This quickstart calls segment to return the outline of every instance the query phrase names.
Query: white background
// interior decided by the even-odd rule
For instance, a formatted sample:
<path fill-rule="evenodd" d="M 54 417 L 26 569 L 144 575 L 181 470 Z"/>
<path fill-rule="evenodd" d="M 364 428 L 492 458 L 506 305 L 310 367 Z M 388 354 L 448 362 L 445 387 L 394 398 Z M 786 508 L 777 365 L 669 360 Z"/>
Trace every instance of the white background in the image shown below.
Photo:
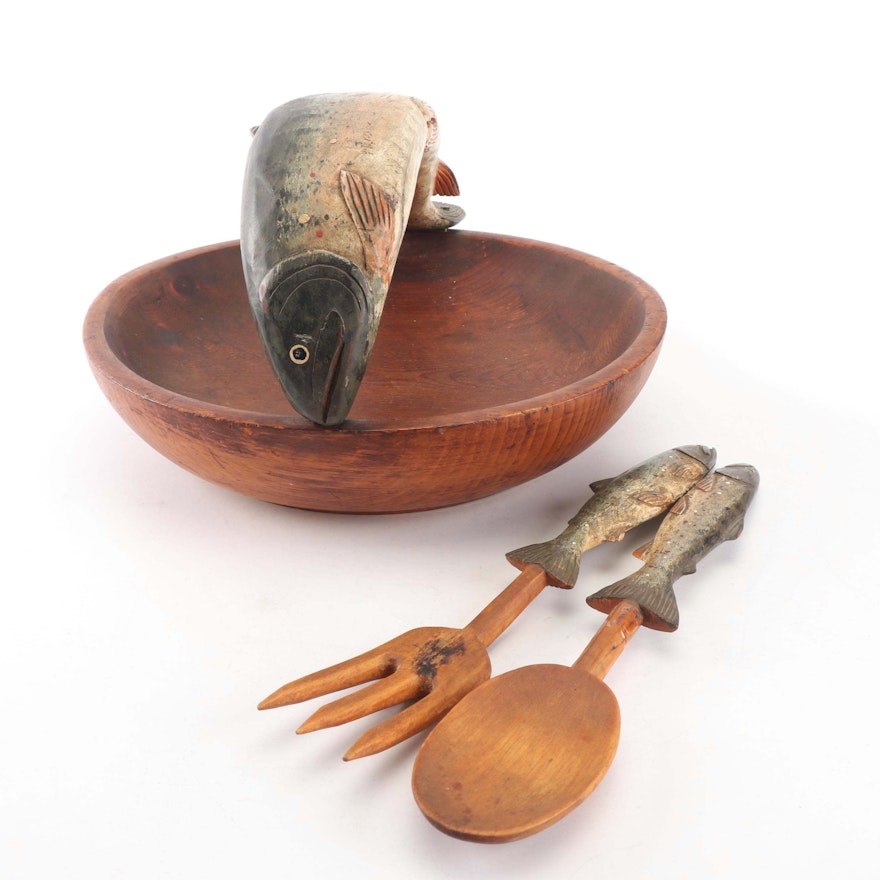
<path fill-rule="evenodd" d="M 0 610 L 0 876 L 13 878 L 560 877 L 628 878 L 876 877 L 880 863 L 876 677 L 880 660 L 877 536 L 878 105 L 880 69 L 870 3 L 542 3 L 529 7 L 505 3 L 102 3 L 85 1 L 4 12 L 2 147 L 5 316 L 3 334 L 4 580 Z M 237 237 L 241 178 L 252 125 L 281 102 L 319 91 L 382 90 L 419 95 L 438 110 L 445 158 L 459 178 L 468 227 L 571 245 L 623 265 L 659 289 L 670 312 L 665 347 L 644 392 L 616 426 L 582 456 L 534 482 L 459 508 L 403 516 L 347 517 L 273 507 L 207 484 L 154 453 L 111 409 L 91 376 L 80 338 L 85 310 L 104 286 L 131 268 L 180 250 Z M 371 720 L 299 737 L 293 734 L 313 704 L 257 713 L 255 703 L 278 685 L 419 625 L 464 626 L 513 576 L 505 551 L 556 534 L 587 496 L 587 484 L 679 443 L 715 444 L 720 462 L 751 461 L 764 478 L 739 541 L 722 546 L 678 587 L 683 623 L 675 636 L 643 631 L 607 677 L 622 707 L 622 739 L 611 771 L 591 798 L 561 823 L 525 841 L 493 847 L 452 840 L 429 826 L 413 803 L 409 777 L 419 740 L 347 765 L 339 757 Z M 574 592 L 546 590 L 490 651 L 496 673 L 537 662 L 572 663 L 602 619 L 583 602 L 585 595 L 633 569 L 642 533 L 587 555 Z"/>

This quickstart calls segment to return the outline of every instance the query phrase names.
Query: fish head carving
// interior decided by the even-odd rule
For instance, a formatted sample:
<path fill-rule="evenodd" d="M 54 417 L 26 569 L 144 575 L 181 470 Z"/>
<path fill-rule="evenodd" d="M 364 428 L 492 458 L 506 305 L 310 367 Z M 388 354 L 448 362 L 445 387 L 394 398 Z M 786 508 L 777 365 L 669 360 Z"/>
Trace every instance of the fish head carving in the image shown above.
<path fill-rule="evenodd" d="M 747 485 L 757 490 L 760 480 L 759 472 L 755 467 L 749 464 L 730 464 L 718 469 L 717 472 Z"/>
<path fill-rule="evenodd" d="M 264 319 L 259 327 L 270 362 L 290 403 L 301 415 L 315 423 L 328 426 L 339 425 L 347 418 L 364 375 L 372 341 L 369 329 L 373 320 L 369 282 L 357 265 L 332 252 L 306 252 L 283 261 L 270 270 L 260 287 L 260 297 Z"/>
<path fill-rule="evenodd" d="M 716 449 L 703 445 L 691 445 L 685 446 L 675 447 L 680 451 L 701 463 L 707 470 L 711 470 L 714 466 L 716 462 Z"/>

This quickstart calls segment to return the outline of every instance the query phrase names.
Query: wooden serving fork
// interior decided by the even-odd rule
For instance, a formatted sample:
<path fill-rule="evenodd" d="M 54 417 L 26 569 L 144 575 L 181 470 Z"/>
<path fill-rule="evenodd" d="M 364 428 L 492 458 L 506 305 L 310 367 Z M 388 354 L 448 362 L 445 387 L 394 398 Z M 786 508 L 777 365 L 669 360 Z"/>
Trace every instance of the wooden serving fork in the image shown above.
<path fill-rule="evenodd" d="M 298 703 L 371 681 L 367 687 L 320 707 L 297 730 L 297 734 L 339 725 L 406 701 L 416 702 L 365 732 L 343 756 L 345 761 L 378 753 L 414 735 L 445 715 L 460 699 L 491 676 L 491 663 L 486 649 L 548 584 L 571 589 L 578 575 L 580 556 L 587 550 L 606 541 L 620 541 L 627 531 L 667 510 L 715 465 L 715 449 L 703 446 L 680 446 L 659 454 L 612 479 L 590 484 L 594 493 L 556 539 L 514 550 L 506 556 L 522 573 L 463 629 L 428 627 L 413 629 L 361 655 L 288 683 L 259 703 L 260 710 Z"/>

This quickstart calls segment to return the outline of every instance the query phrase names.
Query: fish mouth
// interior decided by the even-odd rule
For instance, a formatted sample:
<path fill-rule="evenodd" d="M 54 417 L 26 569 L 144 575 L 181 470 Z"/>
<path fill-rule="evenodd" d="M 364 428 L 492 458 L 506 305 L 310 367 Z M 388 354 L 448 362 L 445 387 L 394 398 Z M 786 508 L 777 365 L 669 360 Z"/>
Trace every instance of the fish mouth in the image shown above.
<path fill-rule="evenodd" d="M 372 302 L 369 283 L 357 264 L 330 252 L 310 252 L 281 262 L 270 270 L 260 287 L 261 311 L 257 317 L 267 354 L 286 397 L 295 410 L 314 423 L 326 426 L 338 426 L 347 418 L 362 380 L 371 348 Z"/>
<path fill-rule="evenodd" d="M 678 450 L 700 462 L 709 470 L 713 468 L 716 462 L 716 450 L 711 447 L 703 445 L 677 446 Z"/>

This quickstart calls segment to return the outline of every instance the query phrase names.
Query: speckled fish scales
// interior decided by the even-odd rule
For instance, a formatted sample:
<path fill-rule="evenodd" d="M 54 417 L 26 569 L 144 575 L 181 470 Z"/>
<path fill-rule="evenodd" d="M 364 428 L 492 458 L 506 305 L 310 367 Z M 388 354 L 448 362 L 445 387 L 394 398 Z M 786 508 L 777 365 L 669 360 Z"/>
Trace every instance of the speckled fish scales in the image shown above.
<path fill-rule="evenodd" d="M 637 572 L 591 595 L 586 601 L 591 606 L 607 614 L 621 601 L 628 599 L 638 603 L 644 615 L 642 625 L 662 631 L 674 631 L 679 626 L 679 613 L 672 585 L 683 575 L 694 573 L 698 562 L 722 542 L 738 538 L 742 531 L 745 513 L 759 486 L 759 472 L 749 464 L 736 464 L 720 468 L 699 482 L 672 507 L 662 522 L 653 540 L 635 552 L 645 563 Z"/>
<path fill-rule="evenodd" d="M 273 110 L 255 131 L 246 167 L 241 216 L 241 253 L 248 296 L 264 348 L 289 402 L 301 415 L 320 425 L 339 425 L 349 414 L 367 366 L 406 227 L 444 230 L 465 216 L 460 208 L 432 201 L 432 194 L 458 195 L 458 184 L 450 169 L 437 158 L 438 128 L 432 108 L 415 98 L 389 94 L 354 93 L 317 95 L 296 99 Z"/>
<path fill-rule="evenodd" d="M 603 480 L 590 484 L 594 494 L 581 508 L 561 534 L 551 541 L 525 546 L 507 554 L 508 560 L 522 570 L 527 564 L 536 564 L 545 570 L 551 583 L 564 589 L 573 587 L 578 577 L 581 557 L 585 551 L 604 542 L 621 540 L 626 532 L 666 511 L 714 467 L 716 456 L 714 448 L 698 445 L 677 447 L 658 454 L 612 479 Z"/>

